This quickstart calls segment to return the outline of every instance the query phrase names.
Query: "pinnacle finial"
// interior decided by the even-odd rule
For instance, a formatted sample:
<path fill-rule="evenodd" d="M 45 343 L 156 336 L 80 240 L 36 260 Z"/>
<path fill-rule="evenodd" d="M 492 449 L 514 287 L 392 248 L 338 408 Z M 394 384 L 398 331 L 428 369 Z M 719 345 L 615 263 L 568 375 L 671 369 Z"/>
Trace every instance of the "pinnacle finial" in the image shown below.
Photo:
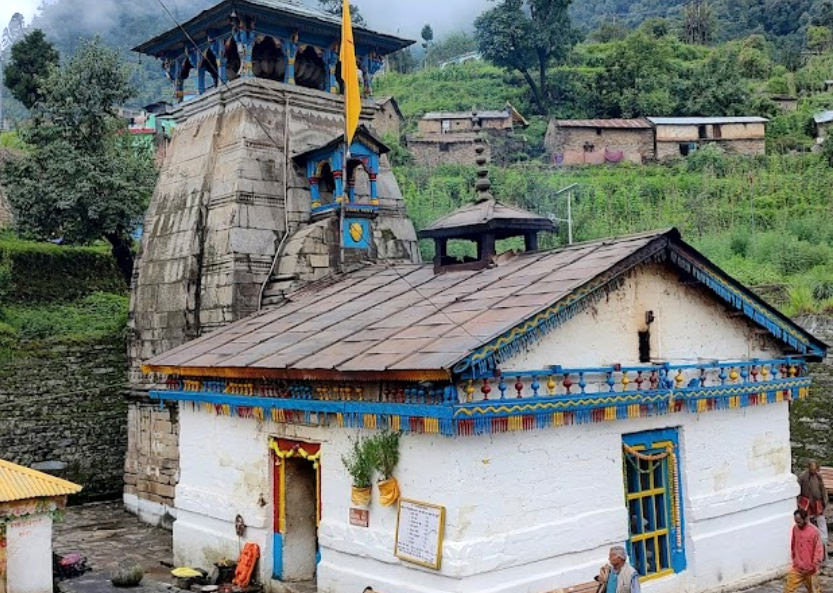
<path fill-rule="evenodd" d="M 477 178 L 475 184 L 475 189 L 477 193 L 477 201 L 483 201 L 494 198 L 490 192 L 491 184 L 488 174 L 488 168 L 486 167 L 487 159 L 484 155 L 485 147 L 481 144 L 474 149 L 477 155 L 476 162 L 479 168 L 477 172 Z"/>

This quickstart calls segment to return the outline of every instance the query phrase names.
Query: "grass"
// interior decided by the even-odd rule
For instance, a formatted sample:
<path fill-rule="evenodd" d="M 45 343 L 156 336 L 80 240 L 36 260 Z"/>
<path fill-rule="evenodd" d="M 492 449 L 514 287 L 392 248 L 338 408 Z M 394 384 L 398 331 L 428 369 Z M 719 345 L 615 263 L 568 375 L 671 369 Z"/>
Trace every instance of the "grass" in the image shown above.
<path fill-rule="evenodd" d="M 829 187 L 833 186 L 833 170 L 816 155 L 791 155 L 748 158 L 703 152 L 701 156 L 672 165 L 590 167 L 558 170 L 536 161 L 507 167 L 489 166 L 493 193 L 502 200 L 545 215 L 566 218 L 566 197 L 554 195 L 557 190 L 576 182 L 573 205 L 575 240 L 579 241 L 675 226 L 681 230 L 683 237 L 737 279 L 750 286 L 782 286 L 785 297 L 781 308 L 788 314 L 833 310 L 833 202 L 829 198 Z M 444 166 L 432 171 L 411 165 L 394 168 L 411 216 L 418 229 L 473 198 L 474 167 Z M 566 243 L 566 227 L 553 236 L 542 237 L 541 246 L 546 249 Z M 421 245 L 423 258 L 433 258 L 433 246 L 425 240 Z"/>
<path fill-rule="evenodd" d="M 73 302 L 63 303 L 42 303 L 36 305 L 17 303 L 0 306 L 0 341 L 35 340 L 43 340 L 81 342 L 91 342 L 122 333 L 127 324 L 128 308 L 128 295 L 97 292 Z"/>

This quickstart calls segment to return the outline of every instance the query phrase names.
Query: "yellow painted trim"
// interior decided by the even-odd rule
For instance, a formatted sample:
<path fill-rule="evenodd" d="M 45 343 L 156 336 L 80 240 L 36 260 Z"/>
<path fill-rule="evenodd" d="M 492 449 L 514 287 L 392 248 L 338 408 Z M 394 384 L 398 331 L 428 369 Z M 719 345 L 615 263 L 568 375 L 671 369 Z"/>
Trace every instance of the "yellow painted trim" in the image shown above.
<path fill-rule="evenodd" d="M 667 492 L 666 488 L 651 488 L 651 489 L 638 492 L 634 493 L 627 493 L 627 500 L 630 501 L 638 499 L 646 498 L 657 495 L 666 493 Z M 653 473 L 651 471 L 651 476 Z"/>
<path fill-rule="evenodd" d="M 634 535 L 631 538 L 631 542 L 636 542 L 645 541 L 663 535 L 668 536 L 668 528 L 659 530 L 650 532 L 646 532 L 642 534 Z"/>
<path fill-rule="evenodd" d="M 639 578 L 640 583 L 653 580 L 667 576 L 675 574 L 673 569 L 669 568 L 661 571 L 644 576 Z"/>

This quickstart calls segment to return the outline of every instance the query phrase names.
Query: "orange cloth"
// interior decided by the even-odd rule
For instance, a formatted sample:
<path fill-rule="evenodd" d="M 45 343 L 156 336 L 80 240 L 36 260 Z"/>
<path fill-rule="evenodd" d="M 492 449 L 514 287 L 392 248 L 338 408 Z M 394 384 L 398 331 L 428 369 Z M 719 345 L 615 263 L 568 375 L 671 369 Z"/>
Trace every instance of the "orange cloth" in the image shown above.
<path fill-rule="evenodd" d="M 254 569 L 254 567 L 259 557 L 259 546 L 255 543 L 247 542 L 244 546 L 237 564 L 235 575 L 232 583 L 237 586 L 242 587 L 246 587 L 250 582 Z"/>

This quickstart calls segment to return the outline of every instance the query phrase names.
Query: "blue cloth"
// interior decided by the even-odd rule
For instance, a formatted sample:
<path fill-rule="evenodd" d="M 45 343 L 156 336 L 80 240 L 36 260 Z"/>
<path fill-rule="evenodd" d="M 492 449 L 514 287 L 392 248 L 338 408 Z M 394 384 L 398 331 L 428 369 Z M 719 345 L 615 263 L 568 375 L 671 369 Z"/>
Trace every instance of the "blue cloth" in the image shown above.
<path fill-rule="evenodd" d="M 607 582 L 606 593 L 616 593 L 618 581 L 618 573 L 611 569 Z"/>

